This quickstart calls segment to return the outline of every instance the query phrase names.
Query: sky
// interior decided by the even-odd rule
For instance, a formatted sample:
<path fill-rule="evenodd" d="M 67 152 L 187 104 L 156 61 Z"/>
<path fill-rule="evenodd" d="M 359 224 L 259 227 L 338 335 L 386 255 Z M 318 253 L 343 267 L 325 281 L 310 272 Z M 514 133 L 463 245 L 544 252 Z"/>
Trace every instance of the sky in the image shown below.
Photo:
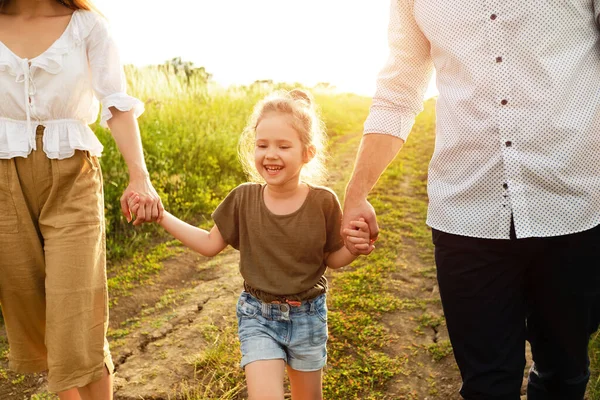
<path fill-rule="evenodd" d="M 256 80 L 269 79 L 279 82 L 298 82 L 311 86 L 319 82 L 329 82 L 341 90 L 369 96 L 374 95 L 377 72 L 383 67 L 388 55 L 387 32 L 390 0 L 131 0 L 96 0 L 95 4 L 109 20 L 121 51 L 123 62 L 140 66 L 163 63 L 167 60 L 177 57 L 193 62 L 195 66 L 204 66 L 216 82 L 226 86 L 232 84 L 249 84 Z M 436 94 L 433 86 L 427 95 Z"/>

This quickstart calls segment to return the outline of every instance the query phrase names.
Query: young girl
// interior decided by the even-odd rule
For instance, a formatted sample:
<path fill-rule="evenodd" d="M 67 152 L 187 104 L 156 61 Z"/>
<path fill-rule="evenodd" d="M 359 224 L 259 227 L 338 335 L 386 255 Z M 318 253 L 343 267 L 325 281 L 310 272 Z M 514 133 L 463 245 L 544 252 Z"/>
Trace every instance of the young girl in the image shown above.
<path fill-rule="evenodd" d="M 355 257 L 345 247 L 340 234 L 341 209 L 336 195 L 331 190 L 310 184 L 323 175 L 323 128 L 308 93 L 298 90 L 272 94 L 257 105 L 241 140 L 240 158 L 251 178 L 265 183 L 248 183 L 240 185 L 229 194 L 212 215 L 215 225 L 209 232 L 189 225 L 166 212 L 159 222 L 164 228 L 190 248 L 206 256 L 215 256 L 229 244 L 240 251 L 240 270 L 245 282 L 237 307 L 238 329 L 242 355 L 241 366 L 245 368 L 249 399 L 283 399 L 284 369 L 286 364 L 294 399 L 322 399 L 321 370 L 326 365 L 327 313 L 325 293 L 328 285 L 324 274 L 326 267 L 337 269 L 351 263 Z M 367 251 L 371 248 L 368 227 L 364 221 L 354 221 L 346 232 L 357 248 Z M 131 196 L 129 206 L 134 213 L 137 208 L 137 196 Z"/>

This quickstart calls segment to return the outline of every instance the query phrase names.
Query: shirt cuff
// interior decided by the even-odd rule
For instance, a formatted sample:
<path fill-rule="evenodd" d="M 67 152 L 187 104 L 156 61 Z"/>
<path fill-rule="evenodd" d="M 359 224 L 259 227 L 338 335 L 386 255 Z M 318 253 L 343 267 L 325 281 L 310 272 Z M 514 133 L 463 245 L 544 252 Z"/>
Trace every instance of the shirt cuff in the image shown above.
<path fill-rule="evenodd" d="M 102 108 L 100 125 L 104 128 L 108 127 L 107 121 L 113 117 L 110 107 L 114 107 L 120 111 L 125 112 L 132 110 L 134 110 L 134 116 L 136 119 L 145 111 L 144 103 L 138 99 L 128 95 L 125 93 L 118 92 L 110 95 L 101 100 Z"/>
<path fill-rule="evenodd" d="M 382 108 L 378 108 L 372 107 L 364 125 L 364 134 L 371 134 L 375 133 L 380 134 L 385 134 L 394 136 L 406 141 L 409 135 L 415 120 L 414 116 L 396 109 Z"/>

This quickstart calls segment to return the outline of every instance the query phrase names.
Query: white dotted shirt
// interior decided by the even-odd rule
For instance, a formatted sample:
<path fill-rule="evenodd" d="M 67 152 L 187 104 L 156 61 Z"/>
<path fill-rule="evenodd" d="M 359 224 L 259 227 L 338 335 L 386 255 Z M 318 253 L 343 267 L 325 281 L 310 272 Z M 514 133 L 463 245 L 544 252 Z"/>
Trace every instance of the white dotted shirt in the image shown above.
<path fill-rule="evenodd" d="M 427 223 L 432 227 L 445 232 L 472 237 L 509 239 L 510 219 L 513 214 L 517 238 L 565 235 L 586 230 L 600 224 L 600 29 L 597 21 L 600 13 L 600 0 L 392 0 L 389 30 L 390 54 L 388 62 L 378 77 L 378 86 L 364 133 L 391 134 L 406 141 L 416 116 L 422 109 L 422 102 L 432 70 L 436 68 L 438 89 L 436 145 L 429 169 L 428 193 L 430 202 Z"/>

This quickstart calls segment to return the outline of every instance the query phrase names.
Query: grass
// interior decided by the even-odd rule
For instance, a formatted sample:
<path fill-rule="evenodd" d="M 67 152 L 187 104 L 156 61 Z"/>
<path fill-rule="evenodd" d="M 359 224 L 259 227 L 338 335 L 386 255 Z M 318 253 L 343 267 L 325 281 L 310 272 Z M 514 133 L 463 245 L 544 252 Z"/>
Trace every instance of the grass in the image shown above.
<path fill-rule="evenodd" d="M 329 346 L 330 361 L 324 380 L 324 397 L 334 399 L 378 399 L 385 398 L 386 385 L 395 377 L 413 373 L 408 355 L 393 356 L 386 353 L 386 347 L 392 339 L 384 327 L 383 320 L 385 314 L 394 311 L 407 311 L 426 308 L 427 299 L 399 299 L 386 287 L 387 277 L 401 268 L 396 261 L 402 250 L 403 237 L 413 239 L 424 260 L 431 262 L 430 234 L 424 223 L 427 205 L 426 191 L 423 182 L 423 174 L 427 167 L 433 136 L 433 103 L 430 103 L 425 111 L 418 119 L 410 139 L 400 155 L 390 166 L 371 195 L 370 200 L 377 211 L 381 233 L 375 251 L 367 258 L 359 258 L 353 265 L 353 270 L 336 274 L 330 293 Z M 407 181 L 412 197 L 403 196 L 399 189 Z M 434 352 L 441 358 L 449 352 L 440 350 Z M 405 398 L 411 398 L 408 390 Z"/>
<path fill-rule="evenodd" d="M 429 230 L 424 223 L 427 209 L 426 181 L 428 164 L 434 141 L 434 107 L 431 101 L 419 117 L 407 144 L 396 161 L 392 163 L 369 198 L 378 212 L 381 234 L 374 255 L 356 261 L 352 267 L 335 275 L 329 297 L 329 361 L 324 378 L 325 399 L 384 399 L 387 385 L 395 378 L 413 373 L 411 355 L 389 355 L 387 349 L 393 338 L 385 328 L 384 319 L 388 313 L 422 310 L 417 329 L 435 329 L 444 324 L 443 319 L 427 313 L 427 304 L 440 299 L 424 297 L 420 299 L 396 297 L 387 285 L 389 275 L 403 268 L 397 261 L 405 246 L 414 246 L 424 265 L 434 265 Z M 127 72 L 132 94 L 146 102 L 146 113 L 139 119 L 146 159 L 153 183 L 168 210 L 186 220 L 204 227 L 210 220 L 210 213 L 229 190 L 245 180 L 237 159 L 236 150 L 237 141 L 254 104 L 267 93 L 277 88 L 292 88 L 298 85 L 274 84 L 259 84 L 223 90 L 193 79 L 189 84 L 183 79 L 156 68 L 142 69 L 129 68 Z M 149 224 L 134 230 L 120 214 L 119 198 L 127 183 L 126 167 L 108 131 L 96 126 L 95 131 L 106 148 L 101 159 L 105 186 L 109 287 L 113 307 L 140 285 L 150 284 L 162 266 L 162 261 L 180 252 L 181 248 L 167 238 L 161 230 Z M 187 360 L 195 370 L 195 381 L 181 385 L 179 396 L 186 399 L 237 399 L 244 395 L 244 376 L 238 366 L 239 356 L 235 320 L 230 320 L 223 327 L 207 326 L 202 336 L 209 344 L 203 351 Z M 315 90 L 316 103 L 320 106 L 336 155 L 356 148 L 371 100 L 359 96 Z M 600 400 L 600 337 L 595 334 L 590 347 L 593 372 L 589 389 L 591 400 Z M 446 340 L 412 349 L 413 355 L 421 351 L 436 360 L 448 357 L 452 349 Z M 139 319 L 133 318 L 111 332 L 111 338 L 118 341 L 139 325 Z M 347 166 L 333 188 L 341 194 L 350 171 Z M 170 292 L 158 303 L 166 305 L 177 303 L 180 294 Z M 6 341 L 0 339 L 0 358 L 5 361 L 8 349 Z M 428 268 L 420 272 L 423 277 L 434 277 L 435 270 Z M 430 393 L 436 394 L 436 382 L 429 377 Z M 407 387 L 405 398 L 412 399 L 418 396 Z M 352 133 L 350 140 L 338 143 L 336 139 Z M 38 394 L 33 399 L 54 398 L 47 394 Z M 0 368 L 0 379 L 8 379 L 6 372 Z"/>
<path fill-rule="evenodd" d="M 588 392 L 591 400 L 600 400 L 600 332 L 596 332 L 593 336 L 590 345 L 590 356 L 592 368 L 592 372 L 588 388 Z"/>

